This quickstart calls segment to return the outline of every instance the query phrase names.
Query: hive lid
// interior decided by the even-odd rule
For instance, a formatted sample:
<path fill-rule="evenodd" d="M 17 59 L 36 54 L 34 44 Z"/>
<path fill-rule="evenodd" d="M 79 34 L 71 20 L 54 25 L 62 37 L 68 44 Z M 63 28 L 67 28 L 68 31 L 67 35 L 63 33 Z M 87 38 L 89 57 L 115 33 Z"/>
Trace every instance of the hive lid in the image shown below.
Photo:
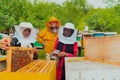
<path fill-rule="evenodd" d="M 120 36 L 106 36 L 104 37 L 99 37 L 93 38 L 95 37 L 90 38 L 86 38 L 84 42 L 84 48 L 85 46 L 84 50 L 85 54 L 84 54 L 86 59 L 90 60 L 99 61 L 104 61 L 116 63 L 120 63 Z"/>

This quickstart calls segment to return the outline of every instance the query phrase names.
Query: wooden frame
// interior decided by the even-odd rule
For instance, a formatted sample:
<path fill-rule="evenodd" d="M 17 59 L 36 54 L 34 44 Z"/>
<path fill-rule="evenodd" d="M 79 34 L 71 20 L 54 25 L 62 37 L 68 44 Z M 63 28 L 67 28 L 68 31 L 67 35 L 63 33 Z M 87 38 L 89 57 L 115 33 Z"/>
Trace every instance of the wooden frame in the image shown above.
<path fill-rule="evenodd" d="M 84 52 L 85 52 L 84 56 L 85 54 L 85 59 L 99 62 L 108 63 L 118 65 L 120 65 L 120 57 L 119 59 L 120 55 L 120 36 L 106 36 L 104 37 L 89 38 L 86 38 L 85 41 L 85 47 Z"/>
<path fill-rule="evenodd" d="M 33 55 L 32 48 L 20 47 L 11 47 L 7 52 L 7 71 L 10 72 L 14 72 L 28 64 L 32 62 L 33 60 Z"/>

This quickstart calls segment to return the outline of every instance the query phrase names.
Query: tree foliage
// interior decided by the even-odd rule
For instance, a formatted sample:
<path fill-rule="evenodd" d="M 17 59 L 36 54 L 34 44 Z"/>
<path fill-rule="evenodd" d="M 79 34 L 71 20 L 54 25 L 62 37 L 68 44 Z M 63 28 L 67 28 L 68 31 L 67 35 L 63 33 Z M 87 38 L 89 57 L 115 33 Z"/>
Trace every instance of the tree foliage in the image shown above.
<path fill-rule="evenodd" d="M 70 22 L 74 23 L 77 29 L 83 30 L 85 25 L 89 26 L 90 29 L 101 31 L 118 31 L 116 32 L 120 33 L 119 24 L 120 26 L 120 7 L 119 0 L 116 0 L 118 4 L 117 4 L 114 6 L 110 6 L 104 9 L 99 8 L 97 9 L 89 5 L 88 5 L 86 0 L 66 0 L 62 5 L 52 2 L 44 2 L 44 0 L 34 0 L 34 2 L 31 2 L 31 0 L 0 0 L 0 31 L 4 31 L 6 29 L 10 29 L 12 26 L 17 24 L 17 25 L 21 22 L 30 22 L 32 23 L 34 27 L 42 29 L 45 28 L 47 22 L 51 16 L 54 16 L 58 18 L 62 23 L 63 26 L 66 22 Z M 103 0 L 112 3 L 116 3 L 115 0 Z"/>
<path fill-rule="evenodd" d="M 95 12 L 85 19 L 86 23 L 90 26 L 91 29 L 101 31 L 115 31 L 119 33 L 120 33 L 120 28 L 119 30 L 120 21 L 119 23 L 120 17 L 120 9 L 119 11 L 120 7 L 118 4 L 117 6 L 108 8 L 106 9 L 96 9 Z"/>

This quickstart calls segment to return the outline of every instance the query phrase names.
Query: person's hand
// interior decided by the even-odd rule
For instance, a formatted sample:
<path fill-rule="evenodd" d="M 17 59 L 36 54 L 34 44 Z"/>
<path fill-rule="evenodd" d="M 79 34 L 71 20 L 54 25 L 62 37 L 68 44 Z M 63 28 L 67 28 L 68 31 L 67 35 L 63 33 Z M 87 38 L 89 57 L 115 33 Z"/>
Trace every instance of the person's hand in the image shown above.
<path fill-rule="evenodd" d="M 38 53 L 38 49 L 34 48 L 32 50 L 33 53 Z"/>
<path fill-rule="evenodd" d="M 1 41 L 0 48 L 4 50 L 9 50 L 11 41 L 11 38 L 3 38 Z"/>
<path fill-rule="evenodd" d="M 67 55 L 67 53 L 65 52 L 60 52 L 58 55 L 58 57 L 63 57 Z"/>
<path fill-rule="evenodd" d="M 9 46 L 10 46 L 10 44 L 12 40 L 11 38 L 5 37 L 1 40 L 1 43 L 5 44 Z"/>

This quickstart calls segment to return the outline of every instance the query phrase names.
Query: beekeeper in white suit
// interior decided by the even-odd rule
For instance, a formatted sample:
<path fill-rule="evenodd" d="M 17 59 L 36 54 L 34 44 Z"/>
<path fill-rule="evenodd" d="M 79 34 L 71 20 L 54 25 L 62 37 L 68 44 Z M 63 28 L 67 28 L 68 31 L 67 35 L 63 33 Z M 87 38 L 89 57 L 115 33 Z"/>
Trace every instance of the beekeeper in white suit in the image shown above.
<path fill-rule="evenodd" d="M 37 31 L 32 25 L 31 23 L 27 22 L 21 22 L 20 25 L 15 25 L 14 28 L 15 26 L 15 31 L 14 38 L 12 40 L 11 45 L 14 46 L 26 47 L 30 47 L 30 48 L 35 46 L 33 46 L 33 42 L 34 44 L 36 40 Z M 35 48 L 34 51 L 35 49 L 34 58 L 32 59 L 37 59 L 38 57 L 37 52 L 36 54 L 37 50 Z"/>

